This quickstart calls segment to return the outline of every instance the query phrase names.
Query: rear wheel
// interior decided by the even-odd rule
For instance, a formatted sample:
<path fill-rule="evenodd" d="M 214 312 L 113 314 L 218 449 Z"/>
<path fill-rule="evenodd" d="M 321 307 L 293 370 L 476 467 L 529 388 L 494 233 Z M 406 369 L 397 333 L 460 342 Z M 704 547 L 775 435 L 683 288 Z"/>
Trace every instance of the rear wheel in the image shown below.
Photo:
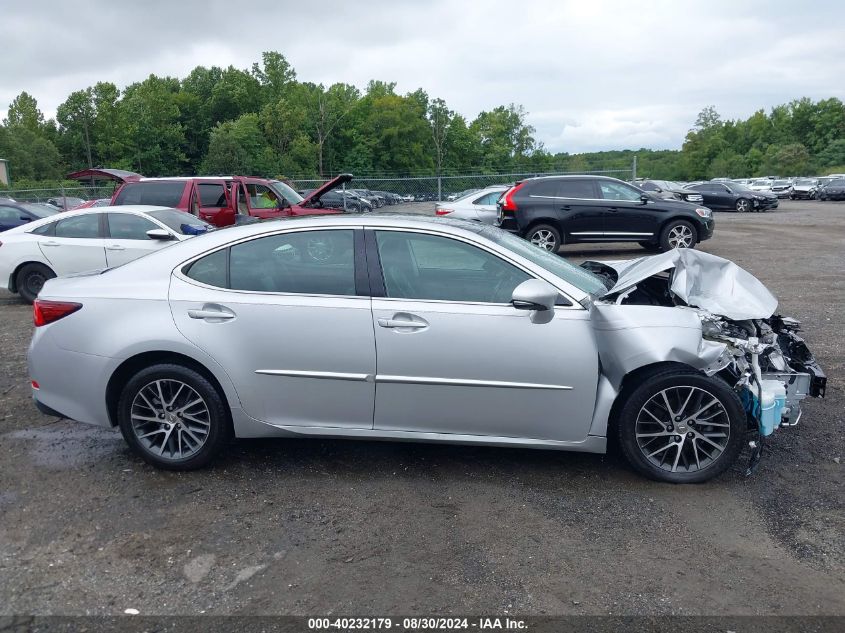
<path fill-rule="evenodd" d="M 545 250 L 556 254 L 561 245 L 561 240 L 559 231 L 553 226 L 545 224 L 541 224 L 530 228 L 526 235 L 526 239 L 531 243 Z"/>
<path fill-rule="evenodd" d="M 736 461 L 745 443 L 746 419 L 742 404 L 734 391 L 720 379 L 706 376 L 697 372 L 673 369 L 647 376 L 635 386 L 620 409 L 618 430 L 621 449 L 631 466 L 646 477 L 672 483 L 696 483 L 708 480 L 722 473 Z"/>
<path fill-rule="evenodd" d="M 30 263 L 22 267 L 17 274 L 16 279 L 16 283 L 17 291 L 24 300 L 32 304 L 48 279 L 56 278 L 56 274 L 48 267 L 42 264 L 36 263 Z"/>
<path fill-rule="evenodd" d="M 751 201 L 745 198 L 741 198 L 736 201 L 735 206 L 736 211 L 741 213 L 748 212 L 752 210 L 752 206 Z"/>
<path fill-rule="evenodd" d="M 225 403 L 212 384 L 196 371 L 180 365 L 158 364 L 140 371 L 128 381 L 121 394 L 118 406 L 118 422 L 123 436 L 129 445 L 141 458 L 157 467 L 169 470 L 192 470 L 206 465 L 219 451 L 231 437 L 231 425 Z"/>
<path fill-rule="evenodd" d="M 694 226 L 685 220 L 673 220 L 666 225 L 661 233 L 660 239 L 659 243 L 661 250 L 667 251 L 676 248 L 693 248 L 697 242 L 697 232 Z"/>

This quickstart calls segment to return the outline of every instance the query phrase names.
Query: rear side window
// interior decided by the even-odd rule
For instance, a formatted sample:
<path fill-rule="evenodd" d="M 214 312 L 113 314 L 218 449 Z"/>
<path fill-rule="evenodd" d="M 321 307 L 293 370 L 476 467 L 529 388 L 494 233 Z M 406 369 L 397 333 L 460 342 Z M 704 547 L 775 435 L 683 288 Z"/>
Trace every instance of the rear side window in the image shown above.
<path fill-rule="evenodd" d="M 496 192 L 491 192 L 475 200 L 473 204 L 482 205 L 495 205 L 499 198 L 501 197 L 502 193 L 501 191 L 494 191 Z"/>
<path fill-rule="evenodd" d="M 258 238 L 215 252 L 194 262 L 184 273 L 190 278 L 212 286 L 245 291 L 356 296 L 353 240 L 353 230 L 327 230 L 294 232 Z"/>
<path fill-rule="evenodd" d="M 179 205 L 186 183 L 182 181 L 152 181 L 150 182 L 135 182 L 125 184 L 118 193 L 115 199 L 114 205 L 146 205 L 172 207 Z"/>
<path fill-rule="evenodd" d="M 542 197 L 559 197 L 559 182 L 555 180 L 538 180 L 530 187 L 530 195 Z"/>
<path fill-rule="evenodd" d="M 228 249 L 222 249 L 204 257 L 194 262 L 185 272 L 188 277 L 204 284 L 217 287 L 224 288 L 228 287 Z"/>
<path fill-rule="evenodd" d="M 59 220 L 56 224 L 55 236 L 65 238 L 99 238 L 99 218 L 100 214 L 87 214 Z"/>
<path fill-rule="evenodd" d="M 199 183 L 197 187 L 199 194 L 201 208 L 221 208 L 227 206 L 227 201 L 225 191 L 223 184 L 213 183 Z M 166 205 L 170 207 L 175 205 Z"/>
<path fill-rule="evenodd" d="M 567 180 L 560 181 L 559 197 L 570 198 L 590 199 L 596 197 L 593 182 L 589 180 Z"/>

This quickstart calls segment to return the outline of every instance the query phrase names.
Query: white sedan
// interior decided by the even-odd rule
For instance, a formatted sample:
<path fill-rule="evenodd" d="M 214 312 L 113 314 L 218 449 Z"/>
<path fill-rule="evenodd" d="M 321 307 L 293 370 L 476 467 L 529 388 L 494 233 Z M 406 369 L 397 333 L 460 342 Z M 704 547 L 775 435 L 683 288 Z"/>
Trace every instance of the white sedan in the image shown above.
<path fill-rule="evenodd" d="M 0 242 L 0 279 L 6 282 L 9 290 L 31 303 L 49 278 L 81 272 L 116 267 L 176 242 L 210 230 L 212 226 L 186 212 L 164 207 L 146 206 L 121 206 L 92 208 L 62 213 L 5 231 Z"/>
<path fill-rule="evenodd" d="M 505 185 L 493 185 L 480 190 L 476 190 L 467 195 L 450 202 L 437 204 L 435 210 L 436 216 L 448 216 L 452 218 L 477 221 L 491 225 L 495 224 L 497 217 L 497 209 L 496 204 L 499 198 L 509 187 Z"/>

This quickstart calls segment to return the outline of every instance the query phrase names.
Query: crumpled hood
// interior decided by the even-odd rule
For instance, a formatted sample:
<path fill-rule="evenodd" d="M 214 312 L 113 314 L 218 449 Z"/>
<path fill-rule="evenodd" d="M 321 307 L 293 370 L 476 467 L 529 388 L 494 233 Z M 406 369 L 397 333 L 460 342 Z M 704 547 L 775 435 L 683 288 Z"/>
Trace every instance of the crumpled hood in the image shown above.
<path fill-rule="evenodd" d="M 778 300 L 758 279 L 742 268 L 730 261 L 711 254 L 691 249 L 675 249 L 661 254 L 625 261 L 606 261 L 601 263 L 614 269 L 618 274 L 617 282 L 604 296 L 616 294 L 629 289 L 641 281 L 658 273 L 671 270 L 669 288 L 672 293 L 687 304 L 733 320 L 761 319 L 770 317 L 778 306 Z"/>

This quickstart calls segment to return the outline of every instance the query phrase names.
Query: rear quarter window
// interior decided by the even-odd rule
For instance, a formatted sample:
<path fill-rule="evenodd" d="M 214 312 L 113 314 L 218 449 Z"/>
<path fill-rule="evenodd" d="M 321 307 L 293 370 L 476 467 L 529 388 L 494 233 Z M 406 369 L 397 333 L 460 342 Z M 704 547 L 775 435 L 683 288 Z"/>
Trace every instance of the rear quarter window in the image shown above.
<path fill-rule="evenodd" d="M 115 205 L 147 205 L 173 207 L 178 206 L 186 185 L 184 181 L 155 181 L 151 182 L 135 182 L 125 184 L 115 199 Z"/>

